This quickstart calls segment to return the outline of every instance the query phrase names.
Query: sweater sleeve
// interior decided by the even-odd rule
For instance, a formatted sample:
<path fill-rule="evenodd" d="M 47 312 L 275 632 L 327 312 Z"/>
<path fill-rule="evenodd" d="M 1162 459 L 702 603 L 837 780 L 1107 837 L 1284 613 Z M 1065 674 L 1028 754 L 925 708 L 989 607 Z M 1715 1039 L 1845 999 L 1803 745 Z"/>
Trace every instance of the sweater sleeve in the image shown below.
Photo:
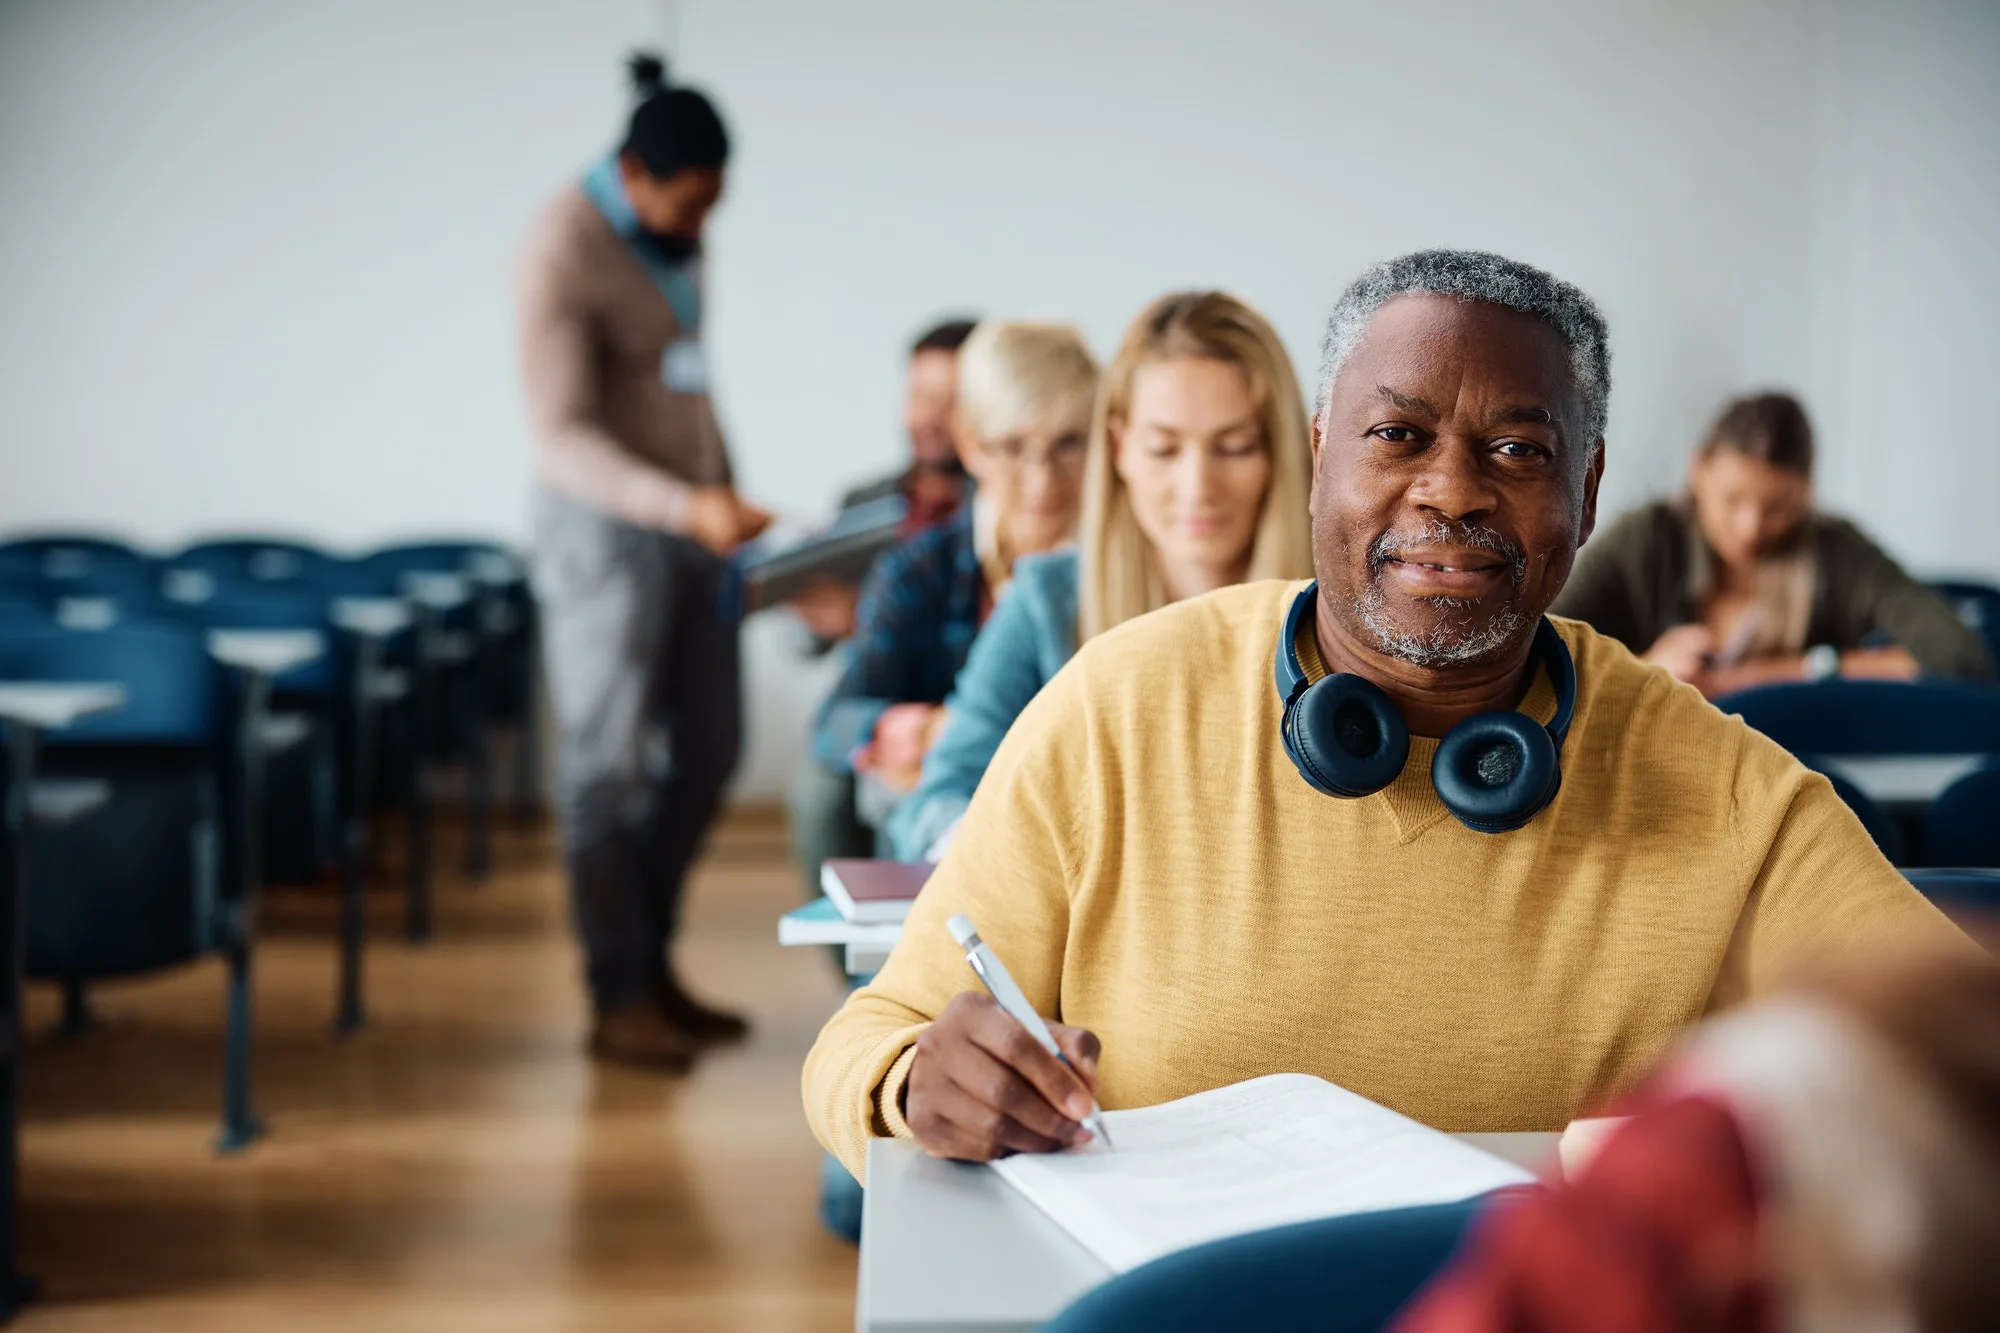
<path fill-rule="evenodd" d="M 1712 1003 L 1718 1007 L 1768 993 L 1802 970 L 1863 953 L 1914 947 L 1970 947 L 1964 936 L 1891 865 L 1824 776 L 1810 771 L 1769 739 L 1745 729 L 1736 778 L 1732 817 L 1738 845 L 1751 850 L 1745 870 L 1748 890 Z"/>
<path fill-rule="evenodd" d="M 918 787 L 894 807 L 887 828 L 896 857 L 903 860 L 920 860 L 944 830 L 963 815 L 1005 734 L 1047 680 L 1036 645 L 1048 634 L 1042 623 L 1048 608 L 1036 595 L 1037 589 L 1017 575 L 1015 584 L 1008 590 L 975 640 L 948 701 L 949 722 L 925 758 Z"/>
<path fill-rule="evenodd" d="M 1945 599 L 1912 577 L 1853 525 L 1837 520 L 1826 520 L 1830 541 L 1839 553 L 1837 560 L 1829 560 L 1828 577 L 1839 581 L 1833 593 L 1849 613 L 1848 631 L 1856 645 L 1869 634 L 1880 632 L 1907 650 L 1926 674 L 1970 680 L 1991 680 L 1995 669 L 1978 634 L 1961 622 Z"/>
<path fill-rule="evenodd" d="M 915 1045 L 930 1021 L 959 993 L 978 985 L 945 925 L 956 912 L 969 915 L 1039 1012 L 1058 1019 L 1072 888 L 1079 864 L 1078 831 L 1089 827 L 1097 782 L 1082 690 L 1074 670 L 1065 671 L 1033 701 L 1003 741 L 966 814 L 960 833 L 913 906 L 891 957 L 869 985 L 854 992 L 824 1028 L 804 1064 L 803 1089 L 807 1117 L 819 1141 L 861 1179 L 870 1138 L 911 1136 L 901 1106 Z"/>
<path fill-rule="evenodd" d="M 518 286 L 518 336 L 523 385 L 538 478 L 549 487 L 615 517 L 641 527 L 677 531 L 684 529 L 691 485 L 625 448 L 604 426 L 598 382 L 600 350 L 586 303 L 578 295 L 583 280 L 558 247 L 545 242 L 524 256 Z"/>

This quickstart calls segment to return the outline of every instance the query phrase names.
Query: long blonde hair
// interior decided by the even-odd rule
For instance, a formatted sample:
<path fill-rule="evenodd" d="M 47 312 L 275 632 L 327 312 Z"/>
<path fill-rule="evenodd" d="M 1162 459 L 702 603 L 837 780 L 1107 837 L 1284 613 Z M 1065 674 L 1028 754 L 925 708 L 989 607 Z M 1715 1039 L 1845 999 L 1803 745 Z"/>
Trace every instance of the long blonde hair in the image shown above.
<path fill-rule="evenodd" d="M 1079 643 L 1169 602 L 1151 544 L 1136 521 L 1126 487 L 1116 472 L 1111 426 L 1127 420 L 1134 374 L 1144 364 L 1179 357 L 1202 357 L 1234 365 L 1244 374 L 1256 403 L 1263 445 L 1271 460 L 1270 482 L 1263 501 L 1246 579 L 1305 578 L 1312 573 L 1309 508 L 1311 464 L 1307 421 L 1295 372 L 1276 333 L 1260 314 L 1232 296 L 1213 291 L 1172 293 L 1154 302 L 1130 325 L 1099 387 L 1088 440 L 1080 524 L 1078 637 Z"/>

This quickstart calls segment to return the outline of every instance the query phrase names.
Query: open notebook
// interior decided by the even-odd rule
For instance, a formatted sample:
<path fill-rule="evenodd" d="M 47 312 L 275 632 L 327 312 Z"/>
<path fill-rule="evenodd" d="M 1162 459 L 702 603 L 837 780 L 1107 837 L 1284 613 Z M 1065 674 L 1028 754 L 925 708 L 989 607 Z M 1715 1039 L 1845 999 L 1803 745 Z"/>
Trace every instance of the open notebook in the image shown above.
<path fill-rule="evenodd" d="M 1500 1187 L 1533 1183 L 1529 1172 L 1314 1076 L 1277 1073 L 1148 1108 L 1107 1112 L 1103 1118 L 1116 1150 L 1091 1144 L 1059 1154 L 1014 1156 L 992 1163 L 992 1168 L 1111 1269 L 1120 1273 L 1177 1250 L 1225 1237 L 1296 1222 L 1398 1207 L 1459 1201 Z"/>

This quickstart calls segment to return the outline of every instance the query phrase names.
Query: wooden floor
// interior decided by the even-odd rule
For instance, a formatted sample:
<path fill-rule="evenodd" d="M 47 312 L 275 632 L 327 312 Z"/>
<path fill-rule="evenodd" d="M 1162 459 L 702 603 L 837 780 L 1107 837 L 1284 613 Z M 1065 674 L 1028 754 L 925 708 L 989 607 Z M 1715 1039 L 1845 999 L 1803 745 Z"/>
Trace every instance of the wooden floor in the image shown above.
<path fill-rule="evenodd" d="M 331 901 L 325 893 L 285 891 L 269 902 L 259 963 L 256 1092 L 270 1134 L 238 1157 L 215 1156 L 222 971 L 216 963 L 99 992 L 102 1025 L 78 1038 L 55 1039 L 53 995 L 31 993 L 24 1126 L 23 1260 L 43 1294 L 16 1322 L 22 1333 L 95 1330 L 573 1330 L 827 1330 L 852 1328 L 854 1252 L 820 1231 L 814 1214 L 819 1154 L 801 1118 L 800 1061 L 841 991 L 821 952 L 778 949 L 773 921 L 799 894 L 780 824 L 745 815 L 721 831 L 695 881 L 680 957 L 696 990 L 749 1011 L 759 1026 L 750 1045 L 713 1056 L 682 1080 L 594 1066 L 578 1053 L 584 1010 L 549 832 L 505 834 L 494 879 L 479 888 L 442 878 L 436 942 L 414 949 L 396 940 L 393 894 L 371 903 L 370 1028 L 347 1041 L 332 1037 Z"/>

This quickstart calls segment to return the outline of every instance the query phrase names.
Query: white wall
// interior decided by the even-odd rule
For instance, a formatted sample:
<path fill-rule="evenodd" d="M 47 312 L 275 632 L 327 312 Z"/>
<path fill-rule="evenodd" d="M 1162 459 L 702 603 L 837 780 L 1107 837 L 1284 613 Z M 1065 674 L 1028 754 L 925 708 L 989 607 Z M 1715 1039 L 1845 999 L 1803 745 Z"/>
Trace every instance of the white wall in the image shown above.
<path fill-rule="evenodd" d="M 1503 7 L 1453 0 L 1390 4 L 1104 0 L 949 7 L 909 0 L 397 4 L 392 0 L 16 0 L 0 10 L 0 528 L 102 524 L 165 544 L 218 528 L 290 528 L 348 545 L 436 529 L 524 534 L 527 451 L 513 379 L 505 269 L 529 211 L 616 137 L 625 107 L 616 62 L 637 41 L 670 41 L 678 69 L 718 96 L 739 147 L 712 244 L 711 353 L 746 488 L 794 513 L 824 507 L 840 482 L 894 465 L 900 344 L 936 313 L 965 310 L 1074 317 L 1103 350 L 1142 303 L 1172 286 L 1223 285 L 1263 307 L 1308 367 L 1326 302 L 1365 261 L 1424 244 L 1488 246 L 1548 266 L 1598 297 L 1612 322 L 1615 370 L 1607 499 L 1615 506 L 1673 486 L 1688 444 L 1723 395 L 1772 382 L 1807 393 L 1825 437 L 1825 493 L 1919 567 L 2000 572 L 1988 503 L 2000 489 L 2000 452 L 1985 447 L 1982 384 L 2000 357 L 2000 10 L 1987 1 L 1557 0 Z M 778 788 L 827 665 L 800 665 L 784 623 L 753 626 L 751 791 Z"/>

